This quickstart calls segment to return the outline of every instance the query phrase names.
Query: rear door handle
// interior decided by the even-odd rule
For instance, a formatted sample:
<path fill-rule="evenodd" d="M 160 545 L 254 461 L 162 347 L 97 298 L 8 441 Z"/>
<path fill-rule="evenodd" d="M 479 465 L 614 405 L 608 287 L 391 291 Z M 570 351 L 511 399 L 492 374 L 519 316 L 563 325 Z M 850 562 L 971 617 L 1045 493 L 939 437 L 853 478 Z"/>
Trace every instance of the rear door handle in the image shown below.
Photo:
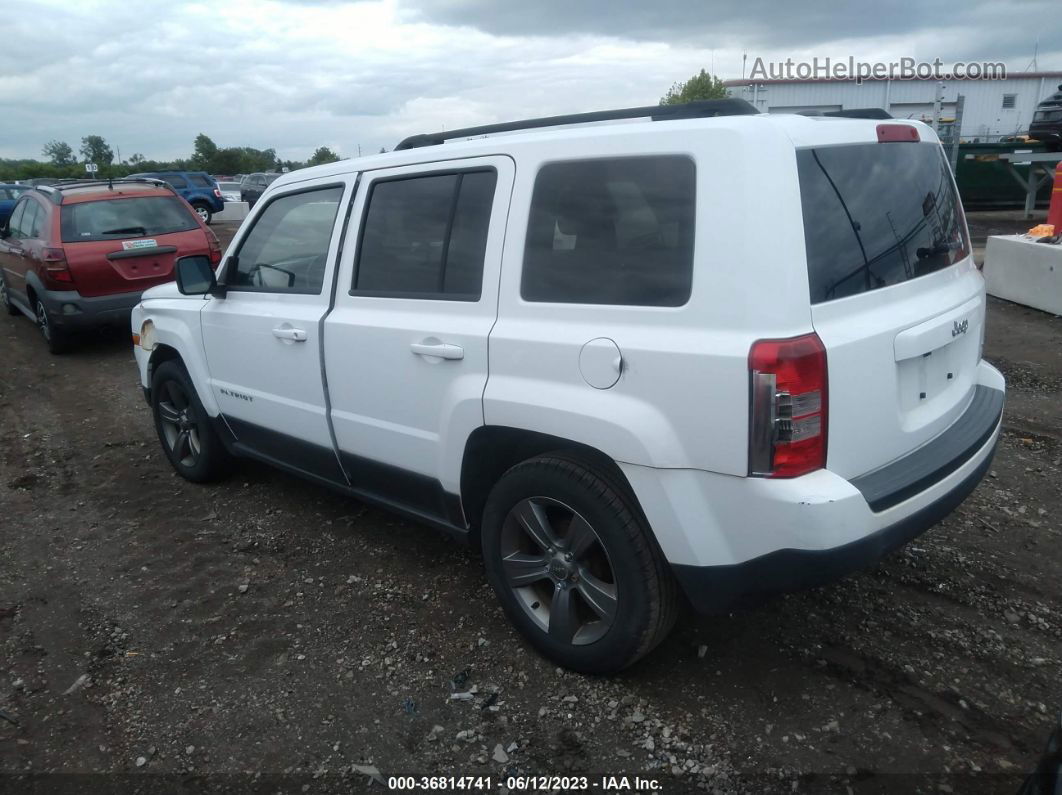
<path fill-rule="evenodd" d="M 306 341 L 307 337 L 306 332 L 302 329 L 286 327 L 279 327 L 272 330 L 273 335 L 279 339 L 295 341 L 299 342 Z"/>
<path fill-rule="evenodd" d="M 422 356 L 431 356 L 451 360 L 458 360 L 463 359 L 464 355 L 463 348 L 456 345 L 440 343 L 433 344 L 421 343 L 412 343 L 410 347 L 413 353 Z"/>

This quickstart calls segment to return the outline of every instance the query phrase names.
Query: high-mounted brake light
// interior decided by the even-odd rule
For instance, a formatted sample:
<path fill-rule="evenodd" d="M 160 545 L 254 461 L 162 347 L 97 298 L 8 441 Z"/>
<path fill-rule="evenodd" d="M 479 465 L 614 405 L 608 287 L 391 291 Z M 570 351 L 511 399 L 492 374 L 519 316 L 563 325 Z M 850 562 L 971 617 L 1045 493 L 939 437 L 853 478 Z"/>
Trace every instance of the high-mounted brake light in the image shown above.
<path fill-rule="evenodd" d="M 890 123 L 892 124 L 879 124 L 876 128 L 878 143 L 891 142 L 920 142 L 920 136 L 917 128 L 910 125 Z"/>
<path fill-rule="evenodd" d="M 52 247 L 42 249 L 41 258 L 47 276 L 54 281 L 72 283 L 73 279 L 68 267 L 64 249 Z"/>
<path fill-rule="evenodd" d="M 828 407 L 826 350 L 816 333 L 793 338 L 756 341 L 749 353 L 750 398 L 749 475 L 754 476 L 783 478 L 794 477 L 825 467 L 826 455 Z"/>

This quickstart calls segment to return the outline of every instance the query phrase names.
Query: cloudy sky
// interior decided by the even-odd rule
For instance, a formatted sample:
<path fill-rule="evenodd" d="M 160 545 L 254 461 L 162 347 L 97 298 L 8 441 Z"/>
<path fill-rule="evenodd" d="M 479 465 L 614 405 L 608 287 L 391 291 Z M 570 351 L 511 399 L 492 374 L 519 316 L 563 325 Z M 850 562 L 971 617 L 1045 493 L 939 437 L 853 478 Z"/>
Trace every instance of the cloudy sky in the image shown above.
<path fill-rule="evenodd" d="M 40 157 L 42 144 L 55 137 L 78 148 L 82 135 L 101 134 L 127 158 L 137 152 L 155 160 L 189 155 L 195 135 L 204 131 L 220 146 L 274 147 L 283 159 L 305 159 L 318 145 L 328 145 L 345 157 L 389 147 L 407 134 L 529 116 L 655 103 L 672 83 L 705 68 L 725 79 L 741 77 L 742 53 L 770 60 L 855 57 L 869 62 L 910 56 L 921 59 L 1005 61 L 1013 72 L 1027 68 L 1039 37 L 1039 69 L 1062 69 L 1062 20 L 1056 0 L 878 0 L 872 4 L 811 0 L 783 5 L 769 0 L 460 0 L 214 0 L 204 3 L 169 0 L 12 0 L 6 4 L 0 49 L 0 157 Z"/>

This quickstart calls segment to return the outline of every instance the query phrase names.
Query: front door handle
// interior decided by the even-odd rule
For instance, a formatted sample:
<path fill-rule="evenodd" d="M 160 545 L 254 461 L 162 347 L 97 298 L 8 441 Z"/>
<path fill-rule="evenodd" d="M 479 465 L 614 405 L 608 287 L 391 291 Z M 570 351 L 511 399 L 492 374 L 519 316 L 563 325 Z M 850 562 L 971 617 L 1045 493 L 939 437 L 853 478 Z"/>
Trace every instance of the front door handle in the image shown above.
<path fill-rule="evenodd" d="M 464 355 L 463 348 L 459 346 L 450 344 L 438 343 L 431 344 L 427 343 L 412 343 L 410 347 L 412 352 L 416 355 L 437 357 L 442 359 L 455 360 L 463 359 Z"/>
<path fill-rule="evenodd" d="M 296 328 L 286 327 L 279 327 L 272 330 L 273 335 L 279 339 L 300 342 L 306 341 L 307 337 L 305 330 Z"/>

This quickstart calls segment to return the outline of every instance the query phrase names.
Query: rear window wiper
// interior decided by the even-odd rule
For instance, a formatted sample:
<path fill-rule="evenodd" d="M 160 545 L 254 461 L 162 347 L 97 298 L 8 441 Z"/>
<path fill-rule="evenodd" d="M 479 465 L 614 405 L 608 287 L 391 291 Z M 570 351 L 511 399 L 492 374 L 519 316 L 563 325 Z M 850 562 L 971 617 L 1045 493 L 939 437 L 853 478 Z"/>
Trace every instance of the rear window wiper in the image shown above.
<path fill-rule="evenodd" d="M 99 234 L 135 234 L 146 235 L 147 231 L 145 227 L 141 226 L 131 226 L 127 227 L 105 230 Z"/>

